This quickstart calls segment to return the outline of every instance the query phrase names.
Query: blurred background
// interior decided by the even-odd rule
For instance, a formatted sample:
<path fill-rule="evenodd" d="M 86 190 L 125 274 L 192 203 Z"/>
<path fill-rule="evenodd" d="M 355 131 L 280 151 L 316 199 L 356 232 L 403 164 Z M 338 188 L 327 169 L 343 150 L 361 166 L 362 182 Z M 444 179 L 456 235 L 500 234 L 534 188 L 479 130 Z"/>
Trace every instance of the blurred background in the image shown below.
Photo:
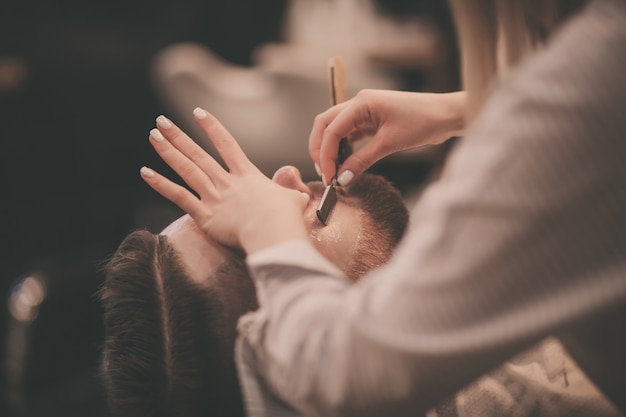
<path fill-rule="evenodd" d="M 0 3 L 0 217 L 2 221 L 0 245 L 0 416 L 107 416 L 99 374 L 100 348 L 103 338 L 101 312 L 96 293 L 102 280 L 101 267 L 129 231 L 144 227 L 156 233 L 181 213 L 142 183 L 137 171 L 144 163 L 172 176 L 146 140 L 158 114 L 167 114 L 212 153 L 211 146 L 195 127 L 190 116 L 193 107 L 203 106 L 217 115 L 267 176 L 283 164 L 298 165 L 306 179 L 315 179 L 305 148 L 313 117 L 329 105 L 326 63 L 331 56 L 340 55 L 345 61 L 349 96 L 364 88 L 392 88 L 404 90 L 445 92 L 458 89 L 458 57 L 447 3 L 436 0 L 284 0 L 175 1 L 111 0 L 104 2 L 26 0 Z M 446 151 L 438 147 L 383 161 L 372 169 L 388 176 L 409 199 L 415 190 L 407 183 L 429 178 Z"/>

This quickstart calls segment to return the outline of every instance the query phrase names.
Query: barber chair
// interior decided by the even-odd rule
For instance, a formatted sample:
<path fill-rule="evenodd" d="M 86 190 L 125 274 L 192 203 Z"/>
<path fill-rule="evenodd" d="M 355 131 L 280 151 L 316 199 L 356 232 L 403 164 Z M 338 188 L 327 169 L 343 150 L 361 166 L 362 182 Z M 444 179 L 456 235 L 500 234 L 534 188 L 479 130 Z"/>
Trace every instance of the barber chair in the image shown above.
<path fill-rule="evenodd" d="M 304 178 L 313 179 L 315 172 L 308 156 L 308 131 L 314 116 L 329 106 L 328 85 L 319 81 L 298 75 L 274 73 L 235 65 L 220 58 L 210 50 L 198 44 L 183 44 L 173 46 L 161 51 L 154 61 L 154 75 L 157 91 L 172 119 L 209 153 L 219 159 L 218 154 L 205 134 L 194 121 L 191 111 L 198 106 L 203 107 L 216 116 L 235 138 L 253 163 L 267 176 L 271 176 L 276 169 L 288 163 L 301 169 Z"/>
<path fill-rule="evenodd" d="M 331 57 L 340 55 L 345 65 L 348 98 L 362 89 L 403 89 L 401 71 L 419 71 L 441 74 L 445 58 L 440 34 L 434 26 L 424 21 L 399 21 L 380 14 L 372 1 L 352 1 L 311 2 L 306 0 L 291 0 L 284 24 L 284 42 L 266 43 L 256 48 L 252 55 L 253 67 L 232 64 L 201 44 L 193 43 L 174 44 L 160 51 L 151 64 L 154 89 L 171 117 L 202 147 L 219 160 L 219 155 L 193 119 L 192 110 L 199 105 L 216 116 L 233 135 L 250 159 L 265 175 L 270 176 L 281 166 L 288 164 L 298 167 L 306 181 L 318 179 L 308 153 L 308 138 L 315 116 L 329 107 L 328 62 Z M 410 158 L 432 157 L 432 149 L 422 149 L 413 153 Z M 436 91 L 434 85 L 422 85 L 423 90 Z"/>

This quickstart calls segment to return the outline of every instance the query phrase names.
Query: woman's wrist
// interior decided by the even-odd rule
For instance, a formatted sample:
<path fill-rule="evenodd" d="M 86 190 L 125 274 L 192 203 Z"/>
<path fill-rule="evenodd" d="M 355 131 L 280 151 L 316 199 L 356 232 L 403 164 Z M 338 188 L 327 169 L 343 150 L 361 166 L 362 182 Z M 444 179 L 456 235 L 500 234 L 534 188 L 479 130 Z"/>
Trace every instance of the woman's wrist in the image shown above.
<path fill-rule="evenodd" d="M 283 216 L 277 213 L 261 222 L 251 222 L 242 229 L 240 237 L 240 243 L 244 251 L 249 255 L 277 244 L 292 240 L 302 239 L 306 240 L 308 237 L 301 212 L 298 216 Z"/>
<path fill-rule="evenodd" d="M 465 120 L 467 100 L 467 93 L 463 91 L 457 91 L 459 92 L 447 93 L 444 94 L 444 102 L 442 118 L 442 126 L 444 127 L 444 131 L 442 135 L 442 143 L 452 137 L 463 135 L 465 130 Z"/>

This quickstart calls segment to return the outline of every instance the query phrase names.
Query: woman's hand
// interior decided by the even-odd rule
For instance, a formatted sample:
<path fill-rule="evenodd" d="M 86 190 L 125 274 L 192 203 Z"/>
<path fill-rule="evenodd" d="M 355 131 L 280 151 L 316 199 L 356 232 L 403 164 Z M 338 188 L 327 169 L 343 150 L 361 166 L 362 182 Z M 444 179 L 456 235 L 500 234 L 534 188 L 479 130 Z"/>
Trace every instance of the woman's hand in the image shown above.
<path fill-rule="evenodd" d="M 337 158 L 339 141 L 346 136 L 352 144 L 371 135 L 371 140 L 351 155 L 341 166 L 339 178 L 340 185 L 346 185 L 353 177 L 358 176 L 377 161 L 390 154 L 422 146 L 439 144 L 453 136 L 461 134 L 464 126 L 465 104 L 465 92 L 443 94 L 406 92 L 382 90 L 362 90 L 352 99 L 333 107 L 316 117 L 309 140 L 309 149 L 311 157 L 321 170 L 325 182 L 335 175 L 335 162 Z"/>
<path fill-rule="evenodd" d="M 187 212 L 206 236 L 226 246 L 239 247 L 250 253 L 283 241 L 299 238 L 307 238 L 302 213 L 309 199 L 307 194 L 279 186 L 263 175 L 248 159 L 234 139 L 215 117 L 198 107 L 194 112 L 195 119 L 207 135 L 228 167 L 228 171 L 168 119 L 163 116 L 157 117 L 157 128 L 150 131 L 150 141 L 161 158 L 197 193 L 199 198 L 185 188 L 175 183 L 146 167 L 141 168 L 142 177 L 152 188 Z"/>

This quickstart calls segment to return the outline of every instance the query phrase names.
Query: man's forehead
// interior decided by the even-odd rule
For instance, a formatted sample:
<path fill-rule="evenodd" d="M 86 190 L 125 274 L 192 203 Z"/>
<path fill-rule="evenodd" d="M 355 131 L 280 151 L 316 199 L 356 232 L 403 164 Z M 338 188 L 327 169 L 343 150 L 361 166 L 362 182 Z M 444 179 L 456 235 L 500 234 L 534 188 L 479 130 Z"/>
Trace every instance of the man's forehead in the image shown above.
<path fill-rule="evenodd" d="M 195 225 L 195 224 L 188 215 L 183 215 L 171 223 L 163 229 L 159 234 L 170 237 L 177 233 L 187 229 Z"/>

